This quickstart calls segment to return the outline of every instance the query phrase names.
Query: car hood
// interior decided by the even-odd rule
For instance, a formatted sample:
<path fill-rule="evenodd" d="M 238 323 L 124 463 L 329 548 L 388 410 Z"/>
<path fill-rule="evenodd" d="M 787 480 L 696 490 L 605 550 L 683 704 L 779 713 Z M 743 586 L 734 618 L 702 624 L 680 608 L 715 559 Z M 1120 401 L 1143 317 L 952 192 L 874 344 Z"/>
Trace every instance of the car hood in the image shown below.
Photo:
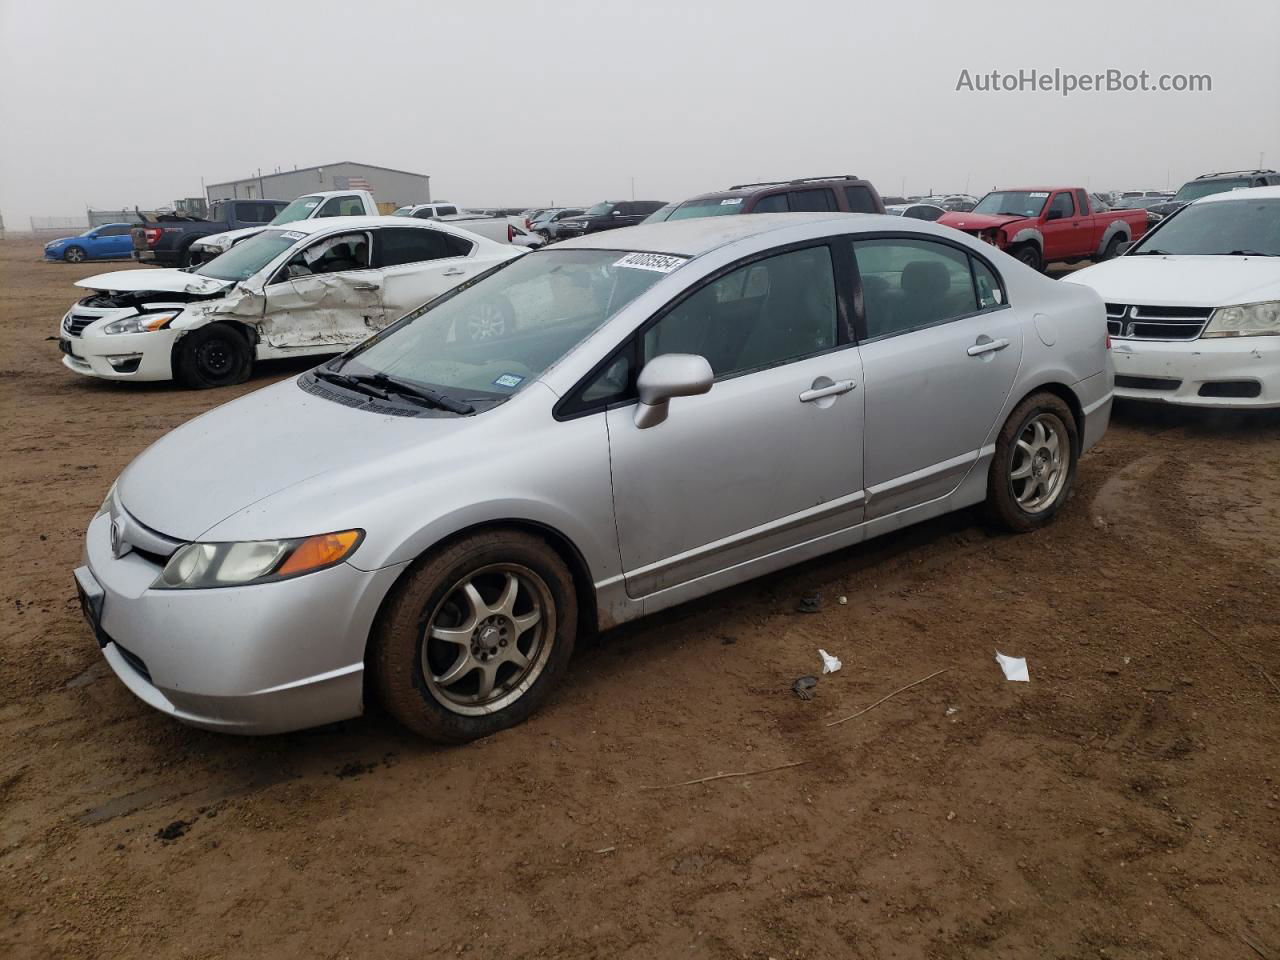
<path fill-rule="evenodd" d="M 192 245 L 208 245 L 216 248 L 228 247 L 238 241 L 256 235 L 266 229 L 271 225 L 244 228 L 207 235 L 196 240 Z"/>
<path fill-rule="evenodd" d="M 431 449 L 443 457 L 454 436 L 492 417 L 399 417 L 350 407 L 308 393 L 292 378 L 213 409 L 168 433 L 145 450 L 121 473 L 117 488 L 121 504 L 143 524 L 169 537 L 189 541 L 199 539 L 232 515 L 257 514 L 248 520 L 249 540 L 301 536 L 338 529 L 345 509 L 356 509 L 359 500 L 350 491 L 384 489 L 401 470 L 419 475 L 431 468 Z"/>
<path fill-rule="evenodd" d="M 977 214 L 970 212 L 953 212 L 944 213 L 935 223 L 968 231 L 978 231 L 996 228 L 1020 221 L 1026 220 L 1030 218 L 1016 216 Z"/>
<path fill-rule="evenodd" d="M 230 287 L 234 282 L 194 274 L 173 268 L 116 271 L 93 276 L 76 282 L 76 286 L 99 291 L 184 293 L 202 295 L 211 295 Z"/>
<path fill-rule="evenodd" d="M 1171 256 L 1127 255 L 1068 274 L 1063 281 L 1089 286 L 1108 302 L 1168 306 L 1177 305 L 1211 307 L 1280 299 L 1280 257 L 1212 256 Z"/>

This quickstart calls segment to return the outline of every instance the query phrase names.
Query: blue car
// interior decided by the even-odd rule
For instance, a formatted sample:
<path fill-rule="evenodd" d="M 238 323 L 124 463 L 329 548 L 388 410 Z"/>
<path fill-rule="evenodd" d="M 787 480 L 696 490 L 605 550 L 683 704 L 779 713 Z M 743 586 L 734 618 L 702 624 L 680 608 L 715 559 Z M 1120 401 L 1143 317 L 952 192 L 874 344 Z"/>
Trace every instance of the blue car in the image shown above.
<path fill-rule="evenodd" d="M 130 230 L 138 224 L 117 223 L 103 225 L 89 230 L 82 235 L 54 240 L 44 246 L 44 259 L 77 263 L 87 260 L 116 259 L 130 259 L 133 247 Z"/>

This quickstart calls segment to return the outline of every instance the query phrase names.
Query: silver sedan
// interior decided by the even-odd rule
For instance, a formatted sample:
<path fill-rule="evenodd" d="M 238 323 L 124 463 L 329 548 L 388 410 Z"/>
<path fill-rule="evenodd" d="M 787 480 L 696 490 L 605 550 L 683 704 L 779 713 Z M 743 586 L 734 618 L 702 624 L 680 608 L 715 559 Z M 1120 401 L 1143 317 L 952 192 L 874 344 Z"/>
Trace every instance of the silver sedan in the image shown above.
<path fill-rule="evenodd" d="M 86 561 L 74 573 L 81 601 L 108 662 L 125 685 L 150 706 L 197 726 L 243 734 L 285 731 L 357 716 L 369 689 L 409 728 L 445 742 L 480 738 L 527 718 L 562 679 L 579 631 L 605 628 L 983 500 L 994 520 L 1018 532 L 1048 524 L 1067 499 L 1079 458 L 1107 429 L 1113 386 L 1103 303 L 1092 290 L 1047 279 L 961 232 L 901 218 L 850 214 L 781 214 L 668 222 L 593 235 L 520 257 L 425 305 L 334 361 L 213 410 L 163 437 L 124 470 L 87 530 Z M 475 315 L 501 315 L 508 321 L 478 339 L 469 333 Z"/>

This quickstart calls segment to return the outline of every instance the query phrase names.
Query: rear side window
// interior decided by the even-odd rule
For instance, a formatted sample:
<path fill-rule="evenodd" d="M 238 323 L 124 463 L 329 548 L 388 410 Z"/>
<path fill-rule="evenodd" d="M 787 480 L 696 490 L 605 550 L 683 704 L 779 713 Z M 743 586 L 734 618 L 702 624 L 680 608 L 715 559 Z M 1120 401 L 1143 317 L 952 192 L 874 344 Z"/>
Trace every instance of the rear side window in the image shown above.
<path fill-rule="evenodd" d="M 435 216 L 439 216 L 456 215 L 458 212 L 456 206 L 440 206 L 436 208 Z"/>
<path fill-rule="evenodd" d="M 834 347 L 837 342 L 837 318 L 833 269 L 829 249 L 825 245 L 789 252 L 747 264 L 707 284 L 675 307 L 642 335 L 642 362 L 664 353 L 692 353 L 706 357 L 717 377 L 725 377 L 798 359 Z"/>
<path fill-rule="evenodd" d="M 377 232 L 375 242 L 377 267 L 387 267 L 466 255 L 472 246 L 469 242 L 438 230 L 417 228 L 383 228 Z"/>
<path fill-rule="evenodd" d="M 844 191 L 849 212 L 864 213 L 877 213 L 877 208 L 871 193 L 867 188 L 860 186 L 845 186 Z"/>
<path fill-rule="evenodd" d="M 838 209 L 833 192 L 826 188 L 817 189 L 799 190 L 790 192 L 788 198 L 791 211 L 812 212 L 834 211 Z"/>
<path fill-rule="evenodd" d="M 789 209 L 786 194 L 779 193 L 760 197 L 750 212 L 756 213 L 785 212 Z"/>
<path fill-rule="evenodd" d="M 924 328 L 974 313 L 979 307 L 967 253 L 945 244 L 909 238 L 890 238 L 852 242 L 862 285 L 867 339 L 872 339 Z"/>
<path fill-rule="evenodd" d="M 999 279 L 989 267 L 982 261 L 975 257 L 971 259 L 979 309 L 984 310 L 992 309 L 1003 305 L 1005 301 L 1004 293 Z"/>

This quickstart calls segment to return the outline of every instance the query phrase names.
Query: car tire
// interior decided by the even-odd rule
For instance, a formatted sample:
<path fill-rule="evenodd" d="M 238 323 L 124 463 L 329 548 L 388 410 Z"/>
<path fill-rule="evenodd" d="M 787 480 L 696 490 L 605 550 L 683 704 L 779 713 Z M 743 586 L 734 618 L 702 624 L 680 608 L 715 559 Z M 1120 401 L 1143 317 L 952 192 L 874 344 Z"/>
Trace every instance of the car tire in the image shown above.
<path fill-rule="evenodd" d="M 1024 399 L 1013 411 L 998 435 L 988 479 L 987 510 L 992 521 L 1014 532 L 1031 532 L 1051 522 L 1068 498 L 1074 482 L 1079 449 L 1078 425 L 1070 408 L 1060 397 L 1048 392 L 1037 392 Z"/>
<path fill-rule="evenodd" d="M 1118 254 L 1118 247 L 1127 239 L 1118 234 L 1110 239 L 1104 249 L 1100 259 L 1104 261 L 1115 258 Z"/>
<path fill-rule="evenodd" d="M 391 595 L 371 636 L 370 663 L 374 687 L 383 706 L 403 725 L 425 738 L 444 743 L 461 743 L 483 738 L 526 720 L 547 698 L 568 668 L 577 629 L 577 599 L 572 576 L 559 555 L 541 538 L 518 530 L 494 530 L 467 536 L 419 560 Z M 504 604 L 512 583 L 516 583 L 514 598 Z"/>
<path fill-rule="evenodd" d="M 63 254 L 63 258 L 65 262 L 74 263 L 81 263 L 87 259 L 87 255 L 84 248 L 74 245 L 67 247 Z"/>
<path fill-rule="evenodd" d="M 467 343 L 482 343 L 504 338 L 513 332 L 515 323 L 514 309 L 505 296 L 497 296 L 475 303 L 467 314 L 458 319 L 457 337 Z"/>
<path fill-rule="evenodd" d="M 179 268 L 186 268 L 192 266 L 192 258 L 191 243 L 179 250 L 177 259 Z"/>
<path fill-rule="evenodd" d="M 1044 266 L 1042 257 L 1039 250 L 1033 244 L 1025 244 L 1015 249 L 1013 253 L 1014 257 L 1020 262 L 1038 272 L 1043 272 Z"/>
<path fill-rule="evenodd" d="M 175 379 L 182 385 L 191 389 L 206 389 L 233 385 L 245 382 L 251 374 L 253 365 L 253 349 L 246 336 L 231 324 L 219 322 L 195 330 L 181 337 L 174 346 L 173 365 Z"/>

